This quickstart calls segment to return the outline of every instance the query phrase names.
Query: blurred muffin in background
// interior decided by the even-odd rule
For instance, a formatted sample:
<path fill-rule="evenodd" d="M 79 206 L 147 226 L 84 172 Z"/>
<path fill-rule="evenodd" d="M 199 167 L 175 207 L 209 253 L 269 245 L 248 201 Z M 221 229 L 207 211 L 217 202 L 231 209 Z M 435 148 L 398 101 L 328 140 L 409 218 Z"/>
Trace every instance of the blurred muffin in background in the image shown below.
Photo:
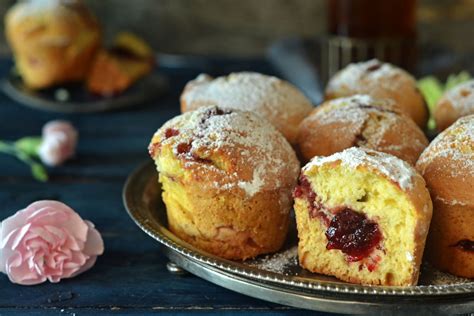
<path fill-rule="evenodd" d="M 96 19 L 80 0 L 28 0 L 19 2 L 8 11 L 5 18 L 6 37 L 13 51 L 17 68 L 26 85 L 33 89 L 40 89 L 66 82 L 84 80 L 101 42 L 101 33 L 99 25 Z"/>
<path fill-rule="evenodd" d="M 392 99 L 398 104 L 402 111 L 414 120 L 421 129 L 425 129 L 429 116 L 428 109 L 424 99 L 417 87 L 417 83 L 414 77 L 404 70 L 392 64 L 380 61 L 376 59 L 373 59 L 368 61 L 350 64 L 333 76 L 328 83 L 325 92 L 325 99 L 328 100 L 338 98 L 351 96 L 357 94 L 366 94 L 378 99 Z"/>
<path fill-rule="evenodd" d="M 313 105 L 300 90 L 290 83 L 276 77 L 253 72 L 243 71 L 215 78 L 205 74 L 201 74 L 193 80 L 187 83 L 180 99 L 182 113 L 195 110 L 203 106 L 216 105 L 223 109 L 232 110 L 250 111 L 266 119 L 282 133 L 291 145 L 296 146 L 297 140 L 298 127 L 301 122 L 313 109 Z"/>
<path fill-rule="evenodd" d="M 474 80 L 469 80 L 469 81 L 462 83 L 447 91 L 446 91 L 437 104 L 434 111 L 434 117 L 438 131 L 441 132 L 450 126 L 460 118 L 469 115 L 474 114 Z"/>

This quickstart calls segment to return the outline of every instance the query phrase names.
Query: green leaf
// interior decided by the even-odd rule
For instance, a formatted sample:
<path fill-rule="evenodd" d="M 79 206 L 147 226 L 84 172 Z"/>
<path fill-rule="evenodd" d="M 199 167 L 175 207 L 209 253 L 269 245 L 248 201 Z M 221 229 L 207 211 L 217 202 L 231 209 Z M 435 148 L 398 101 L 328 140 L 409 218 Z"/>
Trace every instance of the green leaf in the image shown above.
<path fill-rule="evenodd" d="M 432 76 L 428 76 L 423 78 L 418 81 L 418 86 L 427 103 L 430 110 L 433 110 L 437 102 L 442 95 L 444 90 L 443 86 L 438 79 Z"/>
<path fill-rule="evenodd" d="M 44 182 L 48 181 L 48 175 L 46 170 L 43 165 L 34 160 L 35 157 L 37 157 L 37 150 L 41 142 L 41 138 L 37 137 L 26 137 L 19 140 L 13 144 L 7 143 L 9 142 L 0 141 L 0 153 L 8 154 L 14 156 L 29 166 L 31 170 L 32 175 L 35 179 L 39 181 Z"/>
<path fill-rule="evenodd" d="M 453 74 L 449 76 L 446 82 L 444 89 L 447 91 L 462 83 L 471 79 L 471 77 L 469 73 L 465 71 L 463 71 L 457 75 Z"/>
<path fill-rule="evenodd" d="M 31 157 L 37 158 L 38 156 L 38 151 L 42 141 L 41 137 L 23 137 L 15 142 L 14 145 L 17 150 L 22 152 Z"/>
<path fill-rule="evenodd" d="M 444 85 L 438 79 L 433 76 L 429 76 L 422 78 L 418 81 L 418 86 L 427 103 L 430 113 L 430 118 L 428 122 L 428 129 L 435 129 L 435 122 L 433 118 L 433 114 L 436 106 L 439 100 L 443 95 L 447 91 L 460 84 L 471 79 L 470 75 L 467 71 L 463 71 L 458 74 L 453 74 L 449 75 Z"/>
<path fill-rule="evenodd" d="M 48 175 L 45 168 L 41 164 L 37 163 L 33 163 L 31 166 L 31 171 L 34 178 L 39 181 L 44 182 L 48 181 Z"/>

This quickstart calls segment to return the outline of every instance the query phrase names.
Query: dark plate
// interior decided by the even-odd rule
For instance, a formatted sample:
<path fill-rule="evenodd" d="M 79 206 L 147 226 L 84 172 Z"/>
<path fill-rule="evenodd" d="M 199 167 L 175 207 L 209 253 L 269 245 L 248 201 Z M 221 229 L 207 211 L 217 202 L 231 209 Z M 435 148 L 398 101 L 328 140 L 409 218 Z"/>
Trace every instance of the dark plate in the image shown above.
<path fill-rule="evenodd" d="M 17 102 L 29 107 L 47 111 L 67 113 L 76 113 L 99 112 L 135 106 L 165 93 L 168 88 L 168 84 L 167 80 L 163 75 L 154 73 L 144 77 L 124 92 L 118 95 L 109 97 L 94 95 L 88 92 L 83 84 L 72 84 L 41 90 L 32 90 L 25 86 L 23 80 L 12 72 L 1 83 L 1 88 L 5 94 Z"/>

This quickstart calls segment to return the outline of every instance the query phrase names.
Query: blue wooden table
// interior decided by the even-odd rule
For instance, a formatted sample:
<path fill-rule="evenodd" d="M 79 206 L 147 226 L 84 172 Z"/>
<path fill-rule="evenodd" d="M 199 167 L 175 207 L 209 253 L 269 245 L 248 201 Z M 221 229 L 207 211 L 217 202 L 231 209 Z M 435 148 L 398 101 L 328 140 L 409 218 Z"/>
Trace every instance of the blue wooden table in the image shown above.
<path fill-rule="evenodd" d="M 15 285 L 9 282 L 6 276 L 0 274 L 0 315 L 21 312 L 32 314 L 74 314 L 85 315 L 100 312 L 114 314 L 144 314 L 154 312 L 174 314 L 202 313 L 217 314 L 300 314 L 300 310 L 274 304 L 244 296 L 219 287 L 192 275 L 177 276 L 169 273 L 166 268 L 167 259 L 162 255 L 159 244 L 142 232 L 132 221 L 127 214 L 122 203 L 121 190 L 127 177 L 139 164 L 148 159 L 147 145 L 153 133 L 167 120 L 179 113 L 179 95 L 186 82 L 202 71 L 217 75 L 240 70 L 252 70 L 273 74 L 271 66 L 263 60 L 207 60 L 183 67 L 162 67 L 158 70 L 168 77 L 171 87 L 166 95 L 131 109 L 106 113 L 65 115 L 31 110 L 12 101 L 0 94 L 0 140 L 13 140 L 28 135 L 39 135 L 44 122 L 54 119 L 68 119 L 79 129 L 80 137 L 77 156 L 63 166 L 49 170 L 51 178 L 47 184 L 33 180 L 27 167 L 9 156 L 0 155 L 0 217 L 5 218 L 34 201 L 42 199 L 53 199 L 62 201 L 78 211 L 83 218 L 91 220 L 102 234 L 105 244 L 105 252 L 90 271 L 72 279 L 64 280 L 57 284 L 46 283 L 30 287 Z M 0 71 L 2 78 L 9 70 L 12 62 L 0 59 Z"/>

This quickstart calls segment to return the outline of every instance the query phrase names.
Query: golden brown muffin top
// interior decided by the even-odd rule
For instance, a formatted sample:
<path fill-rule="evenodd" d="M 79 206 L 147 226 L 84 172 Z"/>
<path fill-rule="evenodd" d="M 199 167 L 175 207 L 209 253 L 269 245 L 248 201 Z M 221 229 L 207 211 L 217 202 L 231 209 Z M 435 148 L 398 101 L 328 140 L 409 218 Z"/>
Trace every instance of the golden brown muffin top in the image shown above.
<path fill-rule="evenodd" d="M 382 99 L 374 98 L 368 95 L 362 94 L 356 94 L 356 95 L 329 100 L 323 103 L 318 107 L 314 109 L 310 116 L 314 119 L 321 121 L 321 123 L 340 122 L 352 123 L 363 122 L 369 113 L 375 112 L 380 113 L 389 113 L 401 115 L 404 115 L 400 109 L 394 101 L 390 99 Z"/>
<path fill-rule="evenodd" d="M 151 157 L 158 160 L 164 148 L 168 148 L 172 150 L 173 159 L 177 159 L 181 165 L 193 180 L 201 182 L 204 187 L 209 186 L 215 189 L 239 189 L 250 196 L 262 191 L 290 187 L 294 185 L 299 172 L 299 163 L 293 150 L 284 137 L 267 121 L 252 113 L 234 110 L 224 110 L 214 106 L 200 108 L 195 111 L 185 113 L 172 119 L 164 124 L 154 135 L 149 148 Z"/>
<path fill-rule="evenodd" d="M 417 163 L 417 168 L 424 174 L 427 167 L 435 161 L 440 169 L 450 170 L 451 176 L 462 178 L 468 177 L 472 178 L 474 175 L 474 115 L 469 115 L 459 119 L 452 125 L 437 136 L 425 150 L 420 157 Z"/>
<path fill-rule="evenodd" d="M 406 81 L 397 80 L 403 78 L 413 83 L 413 87 L 416 87 L 416 80 L 406 71 L 391 64 L 382 62 L 376 59 L 373 59 L 365 62 L 352 63 L 334 75 L 329 82 L 326 89 L 326 93 L 330 94 L 334 92 L 348 90 L 357 91 L 363 82 L 373 82 L 387 90 L 397 91 L 402 85 L 406 84 Z M 398 79 L 396 80 L 389 80 L 391 79 Z"/>
<path fill-rule="evenodd" d="M 474 80 L 469 80 L 447 91 L 440 100 L 438 104 L 445 101 L 449 101 L 451 105 L 459 115 L 466 115 L 474 113 Z"/>
<path fill-rule="evenodd" d="M 400 150 L 405 147 L 408 148 L 419 148 L 420 152 L 427 145 L 420 140 L 424 139 L 422 131 L 418 129 L 413 121 L 401 111 L 397 104 L 392 99 L 377 99 L 367 95 L 354 95 L 354 96 L 329 100 L 317 108 L 304 121 L 316 122 L 323 126 L 329 125 L 333 123 L 344 123 L 348 133 L 360 134 L 360 139 L 357 144 L 359 146 L 364 146 L 382 148 L 386 150 Z M 417 137 L 401 139 L 399 143 L 404 145 L 394 145 L 384 141 L 384 136 L 390 129 L 399 128 L 400 120 L 405 120 L 407 124 L 413 125 L 413 130 L 418 132 Z M 401 132 L 400 137 L 403 137 Z"/>
<path fill-rule="evenodd" d="M 239 72 L 215 78 L 202 74 L 187 84 L 181 96 L 181 106 L 182 112 L 194 110 L 202 106 L 216 105 L 223 109 L 233 109 L 252 112 L 265 118 L 284 134 L 290 142 L 294 142 L 297 127 L 299 123 L 313 108 L 312 104 L 298 89 L 288 82 L 275 77 L 253 72 Z"/>

